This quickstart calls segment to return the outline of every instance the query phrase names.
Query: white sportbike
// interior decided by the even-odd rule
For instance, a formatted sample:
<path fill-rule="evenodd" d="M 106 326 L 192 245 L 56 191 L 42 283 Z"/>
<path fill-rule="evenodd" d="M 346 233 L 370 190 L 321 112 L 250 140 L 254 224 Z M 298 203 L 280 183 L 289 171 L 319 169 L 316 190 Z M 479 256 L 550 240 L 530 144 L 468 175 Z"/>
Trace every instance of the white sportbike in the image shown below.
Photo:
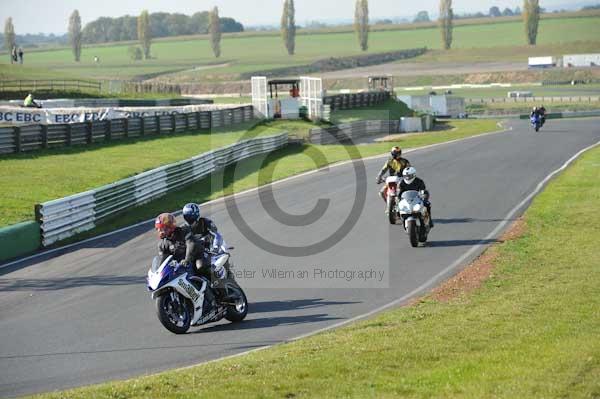
<path fill-rule="evenodd" d="M 425 192 L 412 190 L 403 192 L 397 205 L 393 210 L 396 214 L 403 222 L 404 228 L 409 237 L 412 247 L 417 247 L 419 242 L 424 243 L 427 241 L 430 230 L 430 215 L 424 201 Z"/>

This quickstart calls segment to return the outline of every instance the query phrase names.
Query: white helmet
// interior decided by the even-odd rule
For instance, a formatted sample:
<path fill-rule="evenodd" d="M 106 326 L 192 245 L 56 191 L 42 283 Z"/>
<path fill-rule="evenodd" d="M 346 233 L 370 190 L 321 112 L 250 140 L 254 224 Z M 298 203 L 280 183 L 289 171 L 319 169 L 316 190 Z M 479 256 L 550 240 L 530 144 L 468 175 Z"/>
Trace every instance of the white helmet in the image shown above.
<path fill-rule="evenodd" d="M 403 170 L 403 171 L 402 175 L 405 183 L 410 185 L 416 178 L 416 169 L 413 167 L 408 167 Z"/>

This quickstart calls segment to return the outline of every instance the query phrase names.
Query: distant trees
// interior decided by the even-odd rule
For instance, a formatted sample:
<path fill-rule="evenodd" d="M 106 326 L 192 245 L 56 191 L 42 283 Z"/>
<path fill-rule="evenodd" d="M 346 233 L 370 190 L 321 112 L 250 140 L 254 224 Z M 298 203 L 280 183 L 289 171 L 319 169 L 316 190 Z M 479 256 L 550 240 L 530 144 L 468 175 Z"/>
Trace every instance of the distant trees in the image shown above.
<path fill-rule="evenodd" d="M 540 14 L 539 0 L 524 0 L 523 11 L 523 18 L 524 22 L 527 41 L 529 45 L 535 45 L 537 41 L 538 28 L 539 24 Z"/>
<path fill-rule="evenodd" d="M 514 13 L 511 9 L 507 7 L 507 8 L 504 9 L 502 13 L 503 16 L 513 16 L 514 14 Z"/>
<path fill-rule="evenodd" d="M 150 59 L 151 36 L 150 23 L 150 19 L 148 11 L 144 9 L 138 18 L 137 23 L 137 36 L 144 55 L 144 59 Z"/>
<path fill-rule="evenodd" d="M 207 34 L 209 26 L 209 11 L 198 12 L 190 16 L 175 13 L 173 14 L 161 12 L 150 14 L 150 32 L 152 38 L 186 35 Z M 87 44 L 134 40 L 137 40 L 137 18 L 134 16 L 123 16 L 118 18 L 112 18 L 102 17 L 85 25 L 83 32 L 82 42 Z M 239 32 L 244 31 L 244 26 L 233 18 L 220 18 L 221 32 Z"/>
<path fill-rule="evenodd" d="M 4 34 L 4 43 L 5 49 L 8 51 L 12 64 L 14 60 L 13 60 L 11 52 L 16 45 L 15 40 L 15 33 L 14 26 L 12 21 L 12 17 L 10 17 L 5 21 Z"/>
<path fill-rule="evenodd" d="M 498 17 L 502 16 L 502 14 L 498 6 L 492 6 L 489 10 L 489 16 L 492 17 Z"/>
<path fill-rule="evenodd" d="M 453 37 L 453 17 L 452 0 L 440 0 L 439 21 L 442 37 L 443 48 L 447 50 L 451 48 Z"/>
<path fill-rule="evenodd" d="M 283 41 L 289 55 L 294 55 L 295 51 L 295 38 L 296 34 L 295 15 L 295 9 L 294 0 L 285 0 L 284 3 L 281 21 L 281 32 Z"/>
<path fill-rule="evenodd" d="M 428 12 L 426 11 L 419 11 L 414 20 L 415 23 L 422 22 L 430 22 L 430 18 Z"/>
<path fill-rule="evenodd" d="M 81 53 L 82 28 L 81 23 L 81 18 L 79 14 L 78 10 L 74 10 L 69 19 L 68 29 L 69 41 L 72 48 L 73 53 L 75 61 L 78 62 L 80 61 Z"/>
<path fill-rule="evenodd" d="M 218 9 L 215 6 L 209 15 L 209 25 L 210 39 L 213 52 L 216 58 L 219 58 L 221 54 L 221 28 Z"/>
<path fill-rule="evenodd" d="M 369 13 L 368 0 L 356 0 L 355 9 L 354 27 L 358 37 L 359 44 L 363 52 L 368 50 L 369 21 Z"/>

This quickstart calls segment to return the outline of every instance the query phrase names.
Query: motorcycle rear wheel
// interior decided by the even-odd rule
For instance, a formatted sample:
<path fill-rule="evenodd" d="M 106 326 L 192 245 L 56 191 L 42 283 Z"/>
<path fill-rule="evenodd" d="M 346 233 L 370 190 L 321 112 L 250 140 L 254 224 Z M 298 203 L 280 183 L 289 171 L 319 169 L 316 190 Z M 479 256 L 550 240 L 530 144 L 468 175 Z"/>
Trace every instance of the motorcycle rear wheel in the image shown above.
<path fill-rule="evenodd" d="M 156 307 L 158 319 L 166 329 L 175 334 L 183 334 L 187 332 L 191 324 L 192 314 L 191 310 L 193 307 L 188 299 L 176 292 L 167 292 L 156 299 Z M 179 303 L 174 299 L 173 295 L 178 296 Z"/>
<path fill-rule="evenodd" d="M 228 286 L 228 290 L 232 290 L 239 295 L 239 299 L 237 300 L 235 305 L 228 305 L 226 311 L 225 318 L 229 321 L 235 323 L 244 320 L 248 312 L 248 305 L 247 298 L 242 288 L 236 283 Z"/>

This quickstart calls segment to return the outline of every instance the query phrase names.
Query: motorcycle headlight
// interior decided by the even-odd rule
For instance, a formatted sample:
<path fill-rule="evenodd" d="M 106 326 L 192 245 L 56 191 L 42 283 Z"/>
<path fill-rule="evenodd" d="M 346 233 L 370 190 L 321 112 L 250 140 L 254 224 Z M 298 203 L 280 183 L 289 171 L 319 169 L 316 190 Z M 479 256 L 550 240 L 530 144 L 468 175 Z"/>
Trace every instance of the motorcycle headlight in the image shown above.
<path fill-rule="evenodd" d="M 416 204 L 414 207 L 414 212 L 421 212 L 422 208 L 423 207 L 419 204 Z"/>

